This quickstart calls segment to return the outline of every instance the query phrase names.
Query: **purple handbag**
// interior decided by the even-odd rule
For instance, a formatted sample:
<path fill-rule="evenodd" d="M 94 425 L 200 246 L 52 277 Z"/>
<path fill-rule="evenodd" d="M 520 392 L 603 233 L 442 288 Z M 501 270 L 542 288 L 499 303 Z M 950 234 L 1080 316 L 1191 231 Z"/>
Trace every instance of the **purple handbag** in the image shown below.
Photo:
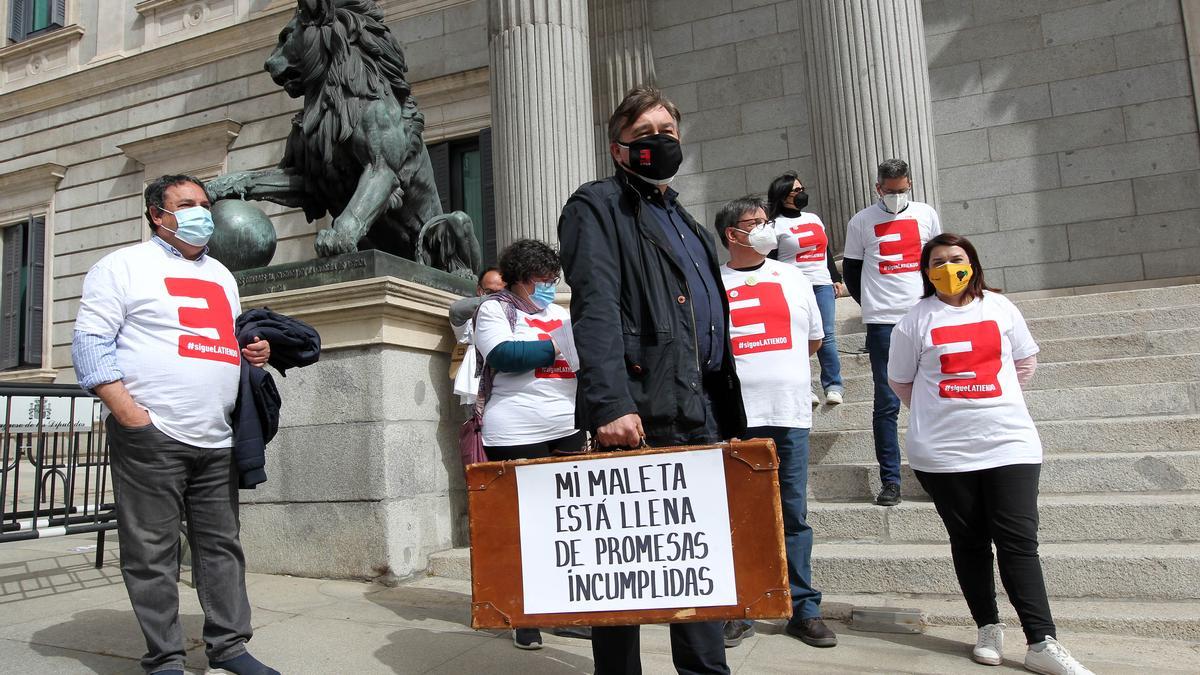
<path fill-rule="evenodd" d="M 459 437 L 459 448 L 464 467 L 476 463 L 488 461 L 484 449 L 482 437 L 482 416 L 477 410 L 460 426 Z"/>

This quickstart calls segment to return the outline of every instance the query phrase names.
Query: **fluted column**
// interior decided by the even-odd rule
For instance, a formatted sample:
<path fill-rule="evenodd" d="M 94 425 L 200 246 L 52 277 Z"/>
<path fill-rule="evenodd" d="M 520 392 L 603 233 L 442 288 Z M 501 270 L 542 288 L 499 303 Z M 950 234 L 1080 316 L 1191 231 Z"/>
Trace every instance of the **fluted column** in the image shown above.
<path fill-rule="evenodd" d="M 489 30 L 494 180 L 498 246 L 502 248 L 518 238 L 535 238 L 552 243 L 557 241 L 556 222 L 564 202 L 577 187 L 595 176 L 594 150 L 586 0 L 489 0 Z"/>
<path fill-rule="evenodd" d="M 589 0 L 589 21 L 592 82 L 598 176 L 605 176 L 612 172 L 612 165 L 608 149 L 607 122 L 610 115 L 627 92 L 637 84 L 654 84 L 655 73 L 646 0 Z"/>
<path fill-rule="evenodd" d="M 808 93 L 812 124 L 821 214 L 829 226 L 836 250 L 841 250 L 848 218 L 875 199 L 876 168 L 880 161 L 894 157 L 907 160 L 912 168 L 914 199 L 937 205 L 937 177 L 921 0 L 801 0 L 807 53 Z"/>

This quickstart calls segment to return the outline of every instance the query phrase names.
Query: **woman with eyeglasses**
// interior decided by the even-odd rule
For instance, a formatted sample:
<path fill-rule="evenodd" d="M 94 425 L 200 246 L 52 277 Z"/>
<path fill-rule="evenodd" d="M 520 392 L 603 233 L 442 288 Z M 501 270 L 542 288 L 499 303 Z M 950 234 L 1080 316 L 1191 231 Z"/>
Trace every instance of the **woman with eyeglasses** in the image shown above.
<path fill-rule="evenodd" d="M 828 248 L 828 238 L 822 220 L 814 213 L 801 211 L 808 205 L 809 196 L 803 183 L 795 172 L 787 172 L 773 180 L 768 191 L 768 218 L 773 220 L 777 241 L 777 259 L 792 265 L 801 271 L 811 283 L 821 315 L 824 338 L 817 355 L 821 370 L 820 380 L 827 404 L 834 405 L 842 403 L 844 390 L 835 332 L 835 299 L 846 295 L 846 291 Z M 813 392 L 812 404 L 819 404 L 819 398 Z"/>
<path fill-rule="evenodd" d="M 1040 438 L 1026 406 L 1021 387 L 1033 376 L 1038 349 L 1017 306 L 986 284 L 976 250 L 966 238 L 944 232 L 924 245 L 920 260 L 924 296 L 893 328 L 888 361 L 888 383 L 910 412 L 906 449 L 910 466 L 933 501 L 949 535 L 952 557 L 959 584 L 979 631 L 972 659 L 987 666 L 1002 664 L 1005 625 L 1000 623 L 994 585 L 993 544 L 1002 583 L 1018 616 L 1028 645 L 1023 665 L 1031 671 L 1051 675 L 1092 675 L 1057 641 L 1038 553 L 1038 488 L 1042 454 Z"/>
<path fill-rule="evenodd" d="M 480 305 L 475 317 L 474 340 L 484 366 L 476 405 L 482 408 L 482 438 L 488 461 L 499 461 L 536 458 L 583 451 L 586 433 L 575 428 L 576 371 L 570 313 L 554 302 L 560 268 L 558 253 L 541 241 L 526 239 L 513 242 L 500 254 L 499 269 L 506 288 L 490 295 Z M 520 649 L 541 649 L 542 641 L 539 629 L 515 629 L 513 643 Z"/>

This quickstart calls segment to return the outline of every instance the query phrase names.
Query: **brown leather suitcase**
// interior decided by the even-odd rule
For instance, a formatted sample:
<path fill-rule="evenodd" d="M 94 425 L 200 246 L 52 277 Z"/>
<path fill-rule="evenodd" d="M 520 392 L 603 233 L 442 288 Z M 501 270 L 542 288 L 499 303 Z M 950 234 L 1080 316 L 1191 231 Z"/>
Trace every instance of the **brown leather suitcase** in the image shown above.
<path fill-rule="evenodd" d="M 703 446 L 669 447 L 472 465 L 466 468 L 471 539 L 472 627 L 495 628 L 623 625 L 716 620 L 790 618 L 791 612 L 775 447 L 773 441 L 760 439 Z M 724 548 L 722 525 L 713 527 L 723 505 L 715 499 L 717 475 L 723 472 L 730 549 Z M 530 596 L 526 599 L 521 518 L 529 535 L 525 545 L 530 552 Z M 518 492 L 519 474 L 527 490 L 524 512 L 521 508 Z M 616 464 L 637 466 L 622 472 Z M 603 503 L 607 517 L 598 517 Z"/>

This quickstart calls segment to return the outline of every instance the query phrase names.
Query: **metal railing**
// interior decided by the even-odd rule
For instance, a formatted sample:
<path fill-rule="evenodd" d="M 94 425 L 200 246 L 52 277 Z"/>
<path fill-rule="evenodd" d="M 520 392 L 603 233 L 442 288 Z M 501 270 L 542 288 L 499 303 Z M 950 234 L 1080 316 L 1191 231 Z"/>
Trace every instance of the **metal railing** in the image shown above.
<path fill-rule="evenodd" d="M 116 528 L 116 515 L 109 471 L 109 455 L 99 399 L 75 385 L 35 385 L 0 383 L 0 516 L 0 544 L 56 536 L 97 533 L 96 568 L 103 565 L 105 532 Z"/>

